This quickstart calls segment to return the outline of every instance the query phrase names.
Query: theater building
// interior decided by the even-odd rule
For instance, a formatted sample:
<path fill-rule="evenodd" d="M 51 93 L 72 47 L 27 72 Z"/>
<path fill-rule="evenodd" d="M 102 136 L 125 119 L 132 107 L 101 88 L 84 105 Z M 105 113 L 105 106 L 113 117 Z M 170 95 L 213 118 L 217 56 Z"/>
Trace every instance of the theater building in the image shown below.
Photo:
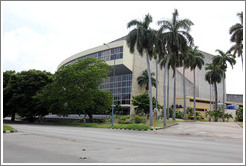
<path fill-rule="evenodd" d="M 103 83 L 98 88 L 112 92 L 114 99 L 119 102 L 124 109 L 124 114 L 134 114 L 134 107 L 131 103 L 132 96 L 135 96 L 145 92 L 145 88 L 138 85 L 137 78 L 142 75 L 143 71 L 147 69 L 146 58 L 144 54 L 142 58 L 139 54 L 137 50 L 131 54 L 126 42 L 126 38 L 125 36 L 112 42 L 83 51 L 69 57 L 63 61 L 59 64 L 58 69 L 65 65 L 74 64 L 77 60 L 90 57 L 91 58 L 95 58 L 100 60 L 104 60 L 108 64 L 114 66 L 115 64 L 115 86 L 113 86 L 113 72 L 110 73 L 108 79 L 104 79 Z M 196 95 L 197 99 L 210 99 L 210 86 L 205 79 L 205 66 L 201 70 L 197 69 L 195 70 L 196 80 Z M 185 77 L 186 87 L 186 97 L 193 97 L 194 86 L 193 75 L 193 70 L 192 72 L 188 69 L 186 69 Z M 177 69 L 176 76 L 176 93 L 177 99 L 181 99 L 183 96 L 183 71 L 182 67 Z M 164 81 L 163 76 L 164 70 L 158 67 L 158 100 L 161 105 L 163 105 L 163 83 Z M 170 68 L 169 75 L 169 106 L 171 107 L 173 104 L 173 94 L 174 90 L 173 85 L 174 81 L 173 77 L 173 72 Z M 205 58 L 204 59 L 205 64 L 210 62 L 211 64 L 213 55 L 201 51 Z M 153 58 L 150 62 L 151 72 L 156 73 L 156 62 Z M 218 84 L 218 100 L 222 101 L 222 84 Z M 156 91 L 155 87 L 152 87 L 152 95 L 155 96 L 156 95 Z M 214 99 L 214 90 L 212 85 L 212 99 Z"/>

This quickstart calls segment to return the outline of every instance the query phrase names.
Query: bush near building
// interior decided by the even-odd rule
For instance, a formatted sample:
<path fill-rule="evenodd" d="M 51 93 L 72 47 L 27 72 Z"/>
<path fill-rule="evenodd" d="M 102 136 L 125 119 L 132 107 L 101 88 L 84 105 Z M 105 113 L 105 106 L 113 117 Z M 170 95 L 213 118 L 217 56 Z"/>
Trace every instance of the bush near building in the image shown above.
<path fill-rule="evenodd" d="M 243 122 L 243 109 L 244 108 L 240 107 L 236 110 L 236 120 L 242 122 Z"/>
<path fill-rule="evenodd" d="M 135 107 L 136 105 L 135 112 L 137 115 L 141 115 L 144 116 L 142 115 L 149 117 L 149 95 L 146 93 L 145 93 L 135 96 L 132 97 L 132 103 Z M 158 110 L 159 109 L 163 108 L 161 106 L 155 98 L 155 97 L 152 98 L 153 108 L 154 108 L 156 104 L 156 103 L 157 101 L 158 106 Z"/>

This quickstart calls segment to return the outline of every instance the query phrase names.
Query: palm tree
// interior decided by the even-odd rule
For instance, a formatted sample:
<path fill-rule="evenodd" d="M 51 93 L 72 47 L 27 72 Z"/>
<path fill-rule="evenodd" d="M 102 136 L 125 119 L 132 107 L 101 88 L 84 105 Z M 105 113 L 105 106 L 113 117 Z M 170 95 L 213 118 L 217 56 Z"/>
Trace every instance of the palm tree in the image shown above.
<path fill-rule="evenodd" d="M 243 12 L 239 12 L 241 13 L 237 13 L 237 17 L 238 15 L 240 19 L 240 23 L 238 23 L 230 27 L 229 32 L 231 35 L 231 42 L 235 42 L 235 45 L 232 46 L 229 51 L 234 51 L 233 55 L 234 59 L 237 53 L 238 57 L 241 57 L 242 65 L 243 63 L 243 55 L 242 57 L 243 49 Z"/>
<path fill-rule="evenodd" d="M 151 75 L 149 57 L 151 57 L 153 53 L 153 45 L 155 40 L 155 36 L 153 31 L 149 26 L 149 25 L 152 21 L 152 17 L 148 14 L 147 14 L 144 19 L 145 20 L 141 21 L 135 19 L 131 21 L 127 24 L 127 28 L 129 28 L 133 26 L 135 27 L 134 29 L 130 31 L 126 38 L 127 44 L 130 49 L 130 53 L 134 53 L 135 49 L 135 45 L 141 57 L 145 52 L 146 58 L 148 74 L 148 77 L 151 78 Z M 152 83 L 150 78 L 149 81 L 149 85 L 148 83 L 149 88 L 149 92 L 150 110 L 150 124 L 152 127 L 153 123 L 153 113 L 152 94 Z"/>
<path fill-rule="evenodd" d="M 201 69 L 204 64 L 204 55 L 196 49 L 199 47 L 195 46 L 193 50 L 191 47 L 189 54 L 192 55 L 188 57 L 190 57 L 190 69 L 193 70 L 194 88 L 194 118 L 196 121 L 196 84 L 195 69 L 198 67 L 201 71 Z"/>
<path fill-rule="evenodd" d="M 181 57 L 183 62 L 182 61 L 183 65 L 182 63 L 183 69 L 183 92 L 184 108 L 184 120 L 186 120 L 186 96 L 185 81 L 186 77 L 185 76 L 185 69 L 189 68 L 190 66 L 190 62 L 189 51 L 185 52 L 187 53 L 183 53 Z"/>
<path fill-rule="evenodd" d="M 156 100 L 158 101 L 158 82 L 159 84 L 158 79 L 158 57 L 159 51 L 157 47 L 156 49 L 156 45 L 157 45 L 159 40 L 158 39 L 159 36 L 157 31 L 154 30 L 154 32 L 156 36 L 155 45 L 154 43 L 153 52 L 153 56 L 156 62 L 156 87 L 155 85 L 156 89 Z M 156 102 L 155 108 L 158 110 L 158 104 L 157 104 L 158 102 Z M 157 119 L 157 116 L 156 117 Z"/>
<path fill-rule="evenodd" d="M 212 63 L 213 64 L 206 64 L 205 70 L 208 70 L 205 75 L 205 80 L 209 82 L 207 83 L 214 85 L 215 95 L 215 110 L 217 110 L 217 100 L 218 102 L 217 95 L 217 84 L 215 83 L 220 83 L 222 79 L 223 72 L 219 66 Z"/>
<path fill-rule="evenodd" d="M 164 20 L 158 21 L 158 25 L 162 26 L 158 29 L 163 33 L 162 36 L 164 42 L 163 43 L 165 46 L 168 54 L 167 55 L 167 59 L 165 64 L 164 77 L 164 116 L 165 114 L 166 108 L 166 104 L 165 100 L 166 96 L 166 88 L 165 90 L 166 84 L 165 86 L 166 73 L 170 58 L 171 55 L 177 56 L 180 53 L 186 52 L 188 44 L 193 44 L 193 39 L 191 35 L 189 34 L 190 28 L 190 26 L 194 24 L 188 19 L 183 19 L 179 20 L 178 17 L 178 13 L 177 9 L 175 9 L 172 18 L 172 20 Z M 174 106 L 176 105 L 176 87 L 174 90 Z M 173 118 L 175 121 L 175 115 L 176 111 L 174 107 L 174 114 Z M 164 126 L 165 124 L 165 117 L 164 119 Z M 176 73 L 175 71 L 174 69 L 174 73 Z"/>
<path fill-rule="evenodd" d="M 213 62 L 215 65 L 219 65 L 219 66 L 223 72 L 222 74 L 223 84 L 223 104 L 222 108 L 223 112 L 222 117 L 224 123 L 224 112 L 225 96 L 225 74 L 227 67 L 227 62 L 229 62 L 229 63 L 232 67 L 233 69 L 233 66 L 236 62 L 234 58 L 231 58 L 234 56 L 232 55 L 228 52 L 224 53 L 224 52 L 218 49 L 216 51 L 220 54 L 214 57 L 213 58 Z"/>
<path fill-rule="evenodd" d="M 144 70 L 142 74 L 142 75 L 137 78 L 138 83 L 141 87 L 145 86 L 145 89 L 147 93 L 149 89 L 149 81 L 148 81 L 149 79 L 147 70 Z M 156 80 L 153 76 L 156 74 L 152 72 L 151 74 L 151 78 L 152 86 L 156 87 Z"/>

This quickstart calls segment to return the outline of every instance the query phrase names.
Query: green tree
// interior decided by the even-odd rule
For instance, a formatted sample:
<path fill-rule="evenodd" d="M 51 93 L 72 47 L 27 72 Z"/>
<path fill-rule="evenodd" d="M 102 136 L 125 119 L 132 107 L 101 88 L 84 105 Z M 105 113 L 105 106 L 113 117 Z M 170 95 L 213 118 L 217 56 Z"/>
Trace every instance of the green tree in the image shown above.
<path fill-rule="evenodd" d="M 196 68 L 200 69 L 201 71 L 203 64 L 204 66 L 204 55 L 196 49 L 199 47 L 195 46 L 194 48 L 191 48 L 189 52 L 190 56 L 189 55 L 190 61 L 190 68 L 193 72 L 193 76 L 194 88 L 194 118 L 196 121 L 196 77 L 195 72 Z"/>
<path fill-rule="evenodd" d="M 141 87 L 145 85 L 145 89 L 147 93 L 149 89 L 149 87 L 148 83 L 149 85 L 148 73 L 146 69 L 145 71 L 143 71 L 142 75 L 140 75 L 137 79 L 138 83 Z M 153 76 L 156 74 L 152 72 L 151 74 L 151 78 L 152 86 L 156 87 L 156 80 Z"/>
<path fill-rule="evenodd" d="M 92 113 L 101 113 L 109 109 L 112 101 L 112 96 L 110 92 L 98 89 L 98 86 L 103 82 L 103 77 L 107 77 L 112 68 L 103 61 L 92 58 L 85 58 L 87 59 L 79 60 L 72 65 L 64 66 L 53 75 L 53 82 L 45 87 L 45 89 L 40 93 L 36 96 L 41 100 L 42 103 L 46 103 L 47 108 L 50 112 L 65 116 L 72 113 L 81 114 L 87 114 L 92 121 Z"/>
<path fill-rule="evenodd" d="M 136 114 L 141 115 L 147 115 L 145 116 L 149 117 L 149 102 L 148 98 L 149 100 L 149 95 L 146 93 L 145 93 L 135 96 L 132 97 L 132 104 L 137 107 L 135 108 Z M 153 107 L 157 102 L 158 108 L 159 110 L 161 107 L 158 102 L 159 101 L 156 101 L 155 97 L 153 97 L 152 99 Z"/>
<path fill-rule="evenodd" d="M 15 74 L 15 71 L 13 70 L 14 71 L 11 70 L 3 72 L 3 89 L 7 86 L 10 79 L 13 74 Z"/>
<path fill-rule="evenodd" d="M 11 97 L 10 93 L 6 93 L 5 87 L 6 88 L 12 75 L 16 74 L 15 73 L 15 71 L 10 71 L 12 70 L 3 72 L 3 117 L 7 117 L 7 116 L 11 115 L 12 110 L 11 112 L 12 107 L 7 106 L 9 105 L 7 101 L 9 101 Z M 15 119 L 14 116 L 16 114 L 13 114 L 11 119 L 13 120 Z"/>
<path fill-rule="evenodd" d="M 224 123 L 224 114 L 225 110 L 224 112 L 225 98 L 225 74 L 227 67 L 227 62 L 229 62 L 229 63 L 232 67 L 233 69 L 233 66 L 236 62 L 234 58 L 232 58 L 232 55 L 228 52 L 224 53 L 224 52 L 220 50 L 215 50 L 220 54 L 214 57 L 213 58 L 213 62 L 215 65 L 219 65 L 219 66 L 222 70 L 223 71 L 222 75 L 223 85 L 223 101 L 222 110 L 223 116 L 222 118 Z"/>
<path fill-rule="evenodd" d="M 38 107 L 38 102 L 34 97 L 37 93 L 43 89 L 47 84 L 51 82 L 51 73 L 45 71 L 33 70 L 27 70 L 29 71 L 24 71 L 14 74 L 11 76 L 7 86 L 4 89 L 4 105 L 6 106 L 3 111 L 11 112 L 11 119 L 13 122 L 15 118 L 15 114 L 18 113 L 21 117 L 25 117 L 27 118 L 31 121 L 33 121 L 35 116 L 42 115 L 47 113 L 46 110 L 40 110 L 40 107 Z"/>
<path fill-rule="evenodd" d="M 234 59 L 237 53 L 238 57 L 241 57 L 242 65 L 243 63 L 243 54 L 242 56 L 243 52 L 243 12 L 239 12 L 241 13 L 237 13 L 237 17 L 238 15 L 240 19 L 240 23 L 236 23 L 236 24 L 230 27 L 229 32 L 231 35 L 231 39 L 230 37 L 231 42 L 233 42 L 236 44 L 232 46 L 229 51 L 234 51 L 233 55 Z"/>
<path fill-rule="evenodd" d="M 150 63 L 149 60 L 153 53 L 153 47 L 155 40 L 155 33 L 149 26 L 152 21 L 152 17 L 148 14 L 147 14 L 144 19 L 145 20 L 141 21 L 135 19 L 131 21 L 127 24 L 127 28 L 134 26 L 135 28 L 128 33 L 126 40 L 132 54 L 135 50 L 135 45 L 139 53 L 142 57 L 144 52 L 146 56 L 147 68 L 148 74 L 148 78 L 152 78 L 151 77 Z M 149 108 L 150 114 L 150 124 L 152 127 L 153 123 L 153 113 L 152 94 L 152 84 L 151 79 L 149 79 L 149 102 L 152 104 L 148 105 L 151 107 Z"/>
<path fill-rule="evenodd" d="M 175 56 L 176 59 L 180 53 L 183 53 L 187 51 L 188 45 L 192 45 L 193 43 L 193 39 L 191 35 L 189 34 L 190 28 L 193 24 L 189 19 L 178 19 L 178 12 L 176 8 L 173 14 L 172 20 L 164 20 L 158 21 L 158 25 L 162 25 L 161 26 L 159 31 L 163 32 L 162 39 L 163 37 L 163 43 L 165 46 L 168 54 L 165 66 L 164 75 L 164 80 L 166 77 L 166 73 L 170 58 L 170 56 Z M 174 73 L 174 105 L 176 105 L 176 74 L 175 70 L 176 70 L 177 63 L 173 63 L 172 66 Z M 165 80 L 164 82 L 164 109 L 165 112 L 166 111 L 166 89 Z M 173 115 L 173 120 L 175 120 L 176 110 L 174 106 Z M 166 125 L 166 118 L 164 117 L 164 121 L 164 125 Z M 167 115 L 164 111 L 164 116 Z"/>
<path fill-rule="evenodd" d="M 215 95 L 215 110 L 217 110 L 218 97 L 217 92 L 217 83 L 220 83 L 222 79 L 223 72 L 219 66 L 212 63 L 213 64 L 206 64 L 205 70 L 207 70 L 207 71 L 205 75 L 205 80 L 209 82 L 207 83 L 214 85 Z"/>

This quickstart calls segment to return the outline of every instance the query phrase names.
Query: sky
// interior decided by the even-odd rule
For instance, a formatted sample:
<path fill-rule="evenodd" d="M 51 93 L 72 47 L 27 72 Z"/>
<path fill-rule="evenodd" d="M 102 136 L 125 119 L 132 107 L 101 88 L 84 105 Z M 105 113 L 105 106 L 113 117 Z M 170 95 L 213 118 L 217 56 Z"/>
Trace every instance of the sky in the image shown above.
<path fill-rule="evenodd" d="M 152 17 L 153 21 L 150 25 L 153 29 L 158 29 L 157 21 L 165 19 L 171 19 L 174 9 L 178 10 L 180 19 L 189 18 L 193 23 L 190 34 L 193 36 L 195 45 L 202 51 L 215 55 L 219 54 L 214 50 L 219 49 L 225 52 L 232 46 L 230 39 L 229 28 L 233 25 L 240 22 L 237 13 L 242 11 L 245 13 L 245 1 L 146 1 L 45 1 L 1 1 L 1 71 L 11 70 L 20 71 L 32 69 L 43 70 L 53 73 L 57 70 L 57 66 L 65 59 L 75 54 L 88 49 L 99 46 L 112 41 L 128 34 L 130 30 L 126 26 L 128 22 L 134 19 L 142 20 L 148 12 Z M 243 94 L 245 90 L 245 63 L 242 67 L 241 58 L 236 58 L 237 62 L 233 69 L 229 66 L 226 75 L 226 92 L 232 94 Z"/>

